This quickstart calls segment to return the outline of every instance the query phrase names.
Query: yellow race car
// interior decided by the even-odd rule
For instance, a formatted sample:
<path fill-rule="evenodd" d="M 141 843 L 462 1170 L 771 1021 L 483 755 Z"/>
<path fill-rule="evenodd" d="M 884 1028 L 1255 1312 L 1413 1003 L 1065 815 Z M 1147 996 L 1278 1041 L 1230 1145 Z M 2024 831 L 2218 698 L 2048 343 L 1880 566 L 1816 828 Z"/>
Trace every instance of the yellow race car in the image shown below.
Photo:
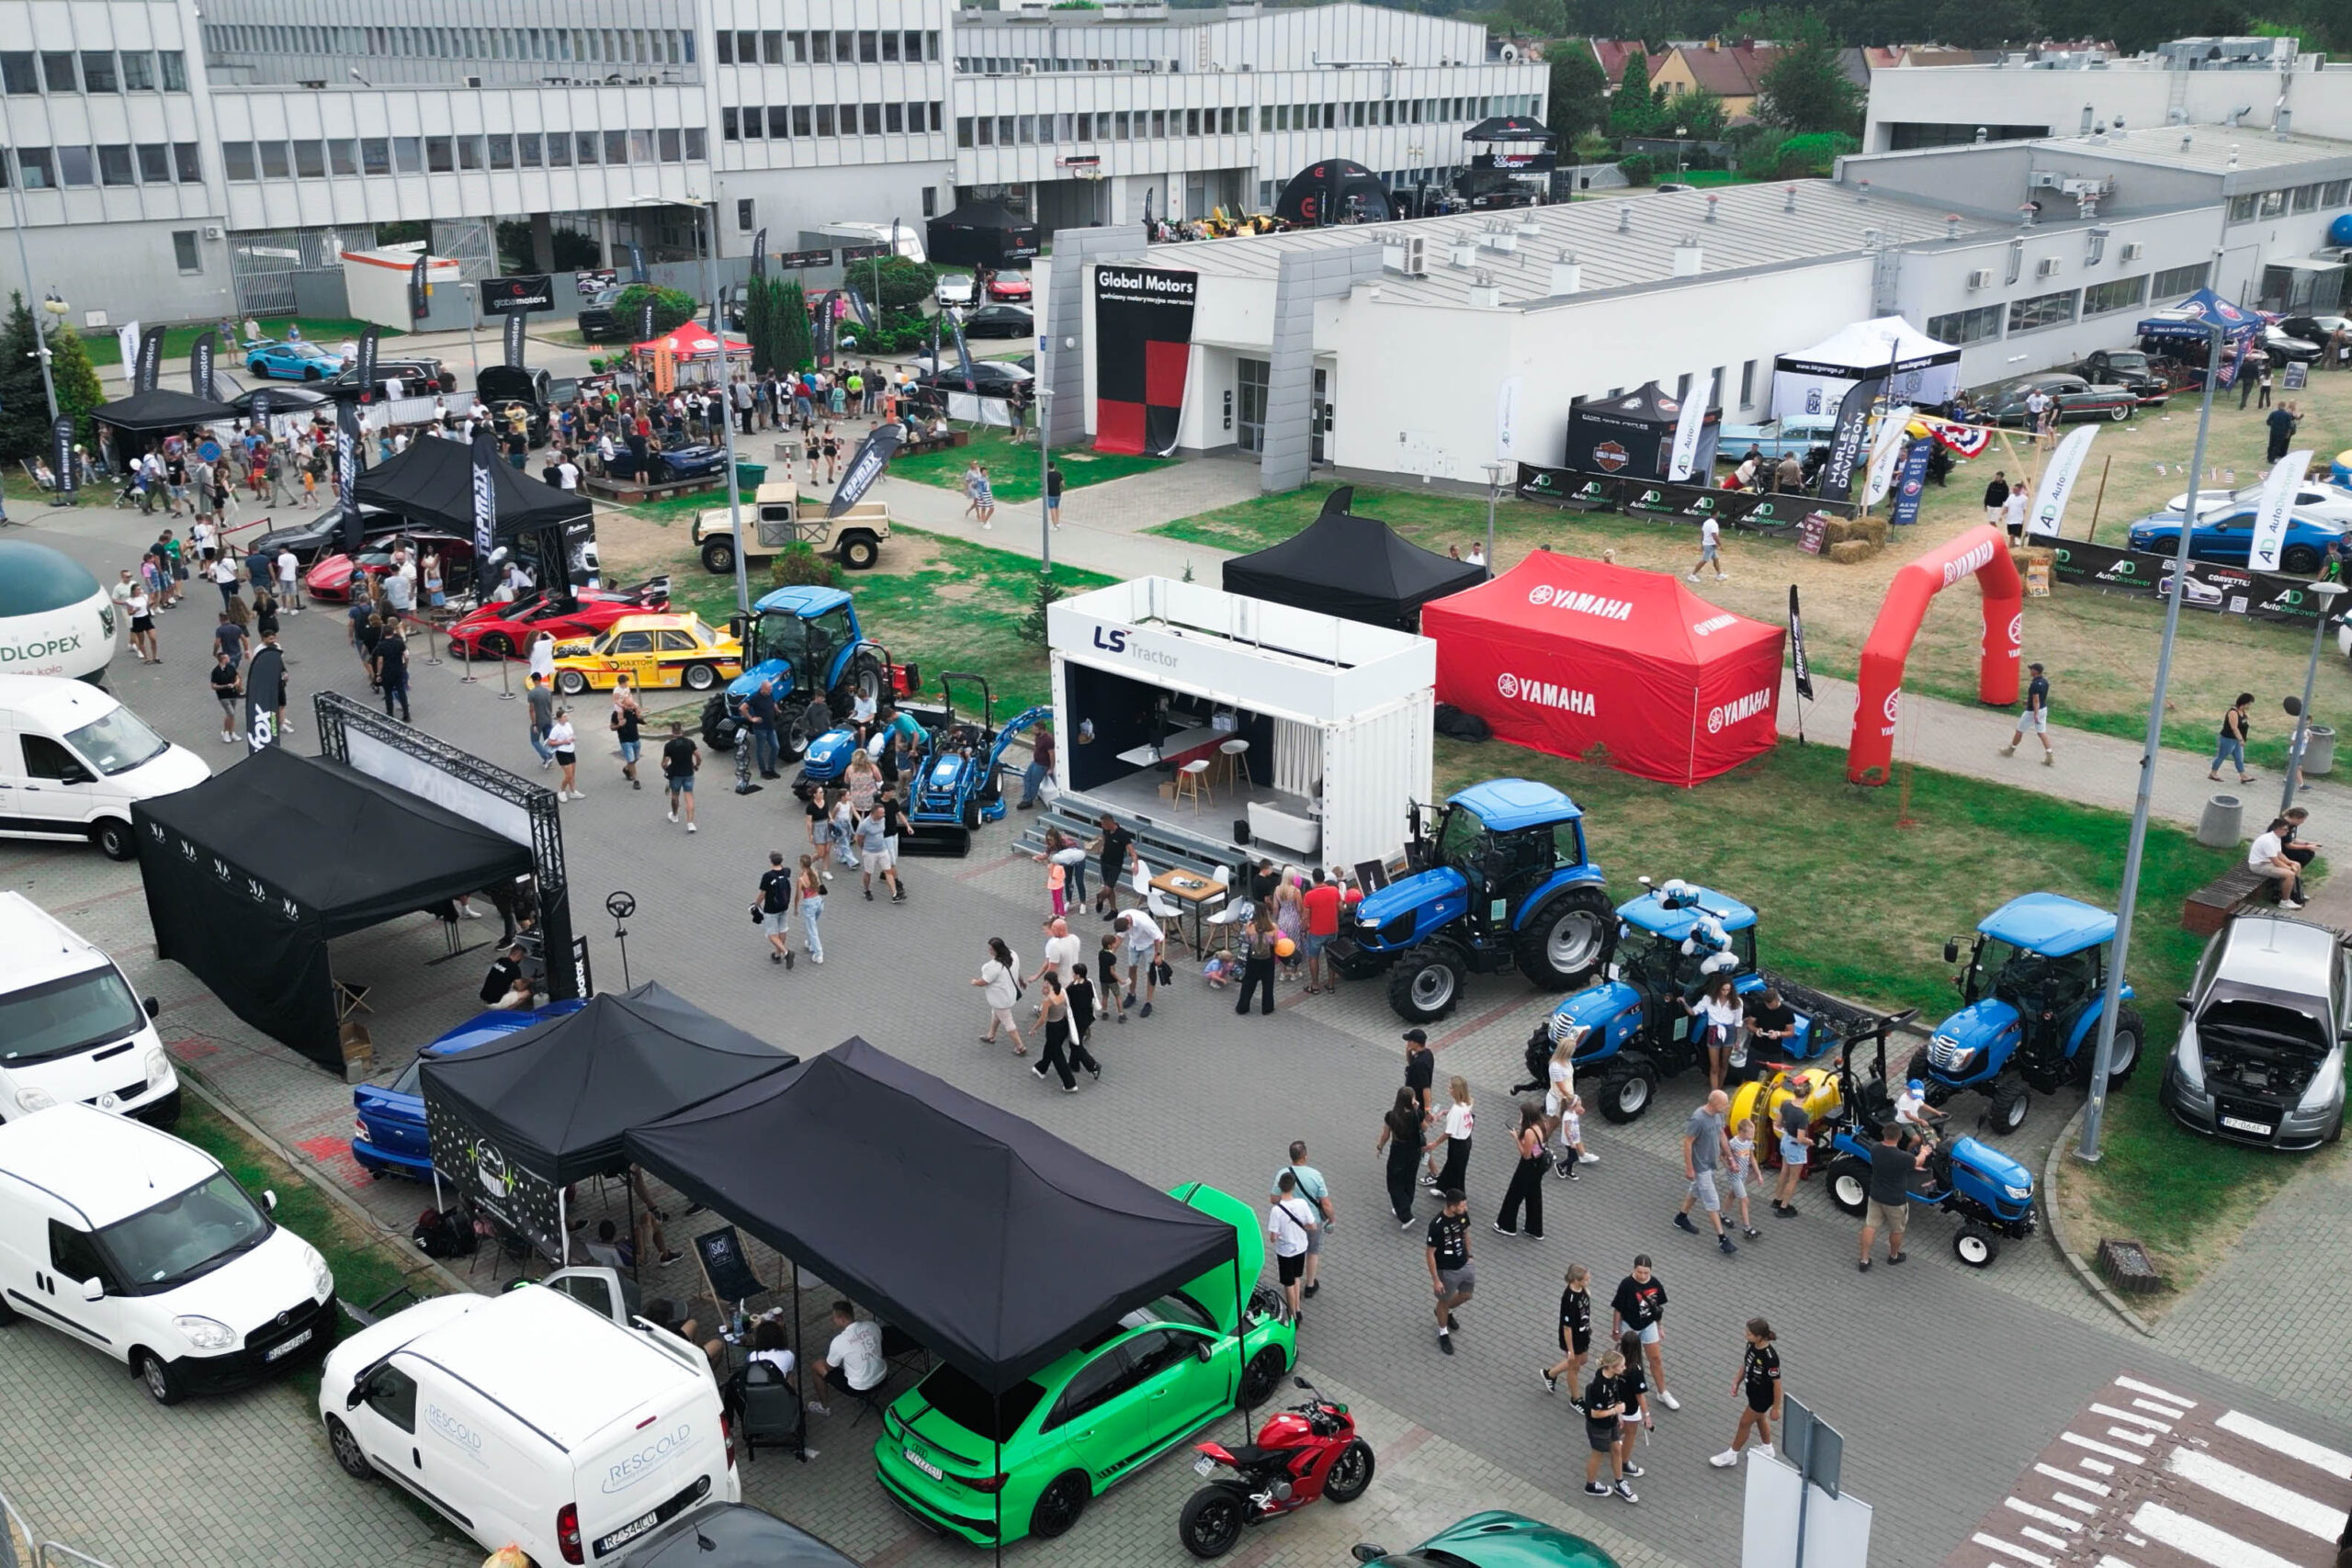
<path fill-rule="evenodd" d="M 698 692 L 709 691 L 734 680 L 741 671 L 741 650 L 738 638 L 713 628 L 693 613 L 649 613 L 623 616 L 595 637 L 560 644 L 555 650 L 555 689 L 571 697 L 594 689 L 609 689 L 625 674 L 639 690 L 683 687 Z"/>

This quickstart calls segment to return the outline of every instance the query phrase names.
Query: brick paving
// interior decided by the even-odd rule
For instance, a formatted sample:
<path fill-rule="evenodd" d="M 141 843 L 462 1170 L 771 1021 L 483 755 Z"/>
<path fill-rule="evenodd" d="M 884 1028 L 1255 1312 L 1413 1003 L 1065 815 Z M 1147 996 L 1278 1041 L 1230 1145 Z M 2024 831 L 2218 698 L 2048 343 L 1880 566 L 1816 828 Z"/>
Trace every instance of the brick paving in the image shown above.
<path fill-rule="evenodd" d="M 1650 1117 L 1624 1130 L 1590 1119 L 1597 1165 L 1577 1184 L 1550 1182 L 1548 1239 L 1510 1241 L 1485 1228 L 1510 1166 L 1504 1089 L 1520 1077 L 1520 1045 L 1545 1002 L 1513 976 L 1482 977 L 1442 1033 L 1445 1067 L 1470 1078 L 1487 1115 L 1471 1172 L 1480 1293 L 1462 1313 L 1459 1356 L 1439 1357 L 1430 1341 L 1419 1240 L 1385 1220 L 1373 1136 L 1398 1077 L 1398 1026 L 1375 986 L 1308 998 L 1287 987 L 1276 1019 L 1235 1018 L 1230 1000 L 1182 972 L 1153 1019 L 1097 1029 L 1105 1078 L 1071 1098 L 1045 1090 L 973 1039 L 986 1017 L 965 983 L 993 933 L 1034 957 L 1041 898 L 1035 865 L 1008 856 L 1012 826 L 987 830 L 968 861 L 911 860 L 907 906 L 865 905 L 842 881 L 825 917 L 830 964 L 782 972 L 768 964 L 741 912 L 768 847 L 798 848 L 803 831 L 785 789 L 734 798 L 711 767 L 696 837 L 663 823 L 657 796 L 617 788 L 616 768 L 592 739 L 581 771 L 589 798 L 563 807 L 578 918 L 605 986 L 620 981 L 619 955 L 598 909 L 609 890 L 635 892 L 628 968 L 806 1055 L 855 1032 L 1155 1182 L 1203 1177 L 1255 1201 L 1290 1137 L 1306 1137 L 1342 1212 L 1303 1337 L 1305 1367 L 1382 1423 L 1376 1447 L 1411 1446 L 1353 1510 L 1313 1509 L 1244 1543 L 1250 1563 L 1336 1562 L 1346 1541 L 1393 1529 L 1392 1547 L 1476 1507 L 1511 1505 L 1597 1534 L 1630 1565 L 1723 1564 L 1737 1556 L 1736 1484 L 1702 1462 L 1728 1436 L 1741 1322 L 1760 1312 L 1779 1328 L 1792 1387 L 1848 1431 L 1849 1486 L 1903 1521 L 1886 1562 L 1931 1562 L 1962 1540 L 2016 1472 L 2019 1437 L 2040 1437 L 2128 1363 L 2267 1411 L 2285 1399 L 2340 1419 L 2340 1390 L 2313 1387 L 2312 1343 L 2295 1343 L 2301 1305 L 2214 1320 L 2153 1353 L 2086 1300 L 2041 1242 L 2010 1247 L 1989 1271 L 1964 1270 L 1946 1248 L 1948 1220 L 1923 1215 L 1911 1265 L 1855 1275 L 1850 1226 L 1818 1198 L 1731 1259 L 1667 1224 L 1679 1195 L 1679 1124 L 1700 1085 L 1673 1079 Z M 0 874 L 115 952 L 142 990 L 159 994 L 175 1052 L 332 1179 L 352 1175 L 334 1147 L 350 1118 L 348 1089 L 239 1025 L 181 968 L 155 963 L 135 873 L 82 850 L 0 845 Z M 1604 1298 L 1637 1250 L 1653 1253 L 1669 1292 L 1668 1371 L 1685 1409 L 1666 1416 L 1640 1507 L 1584 1498 L 1573 1415 L 1537 1383 L 1562 1269 L 1584 1261 Z M 470 1015 L 486 950 L 442 965 L 438 931 L 418 918 L 337 942 L 337 972 L 374 983 L 372 1025 L 386 1074 L 419 1043 Z M 814 1466 L 763 1456 L 752 1469 L 752 1495 L 871 1562 L 919 1561 L 946 1549 L 909 1532 L 867 1475 L 872 1427 L 837 1437 L 818 1424 Z M 51 1500 L 127 1443 L 164 1449 L 213 1407 L 156 1414 L 109 1375 L 77 1443 L 27 1480 L 22 1459 L 0 1455 L 0 1482 L 50 1527 Z M 153 723 L 227 765 L 190 646 L 210 621 L 196 597 L 161 624 L 168 664 L 115 670 L 116 689 Z M 1190 1472 L 1166 1462 L 1116 1493 L 1058 1552 L 1177 1564 L 1173 1517 Z M 460 667 L 418 667 L 417 716 L 436 734 L 506 765 L 530 769 L 519 705 L 456 682 Z M 300 1403 L 264 1393 L 232 1408 L 277 1413 L 288 1455 L 278 1480 L 315 1486 L 336 1527 L 400 1534 L 363 1517 L 379 1502 L 334 1472 Z M 323 683 L 366 694 L 334 615 L 305 615 L 287 626 L 298 700 Z M 106 515 L 82 513 L 65 547 L 103 569 L 136 537 Z M 119 1561 L 198 1562 L 119 1509 Z M 357 1188 L 377 1213 L 402 1227 L 426 1199 L 421 1187 L 379 1181 Z M 2033 1165 L 2071 1107 L 2051 1101 L 2013 1149 Z M 0 1408 L 11 1407 L 27 1359 L 0 1359 Z M 305 1517 L 317 1502 L 266 1494 L 266 1517 Z M 694 1292 L 684 1266 L 646 1281 L 648 1294 Z"/>

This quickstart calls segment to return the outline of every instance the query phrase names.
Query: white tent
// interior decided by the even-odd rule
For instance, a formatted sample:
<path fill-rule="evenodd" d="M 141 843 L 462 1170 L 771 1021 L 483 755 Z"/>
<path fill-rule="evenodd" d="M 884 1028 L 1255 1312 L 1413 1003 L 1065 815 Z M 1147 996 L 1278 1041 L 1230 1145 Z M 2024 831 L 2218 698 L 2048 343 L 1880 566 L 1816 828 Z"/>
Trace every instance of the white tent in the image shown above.
<path fill-rule="evenodd" d="M 1891 316 L 1853 323 L 1812 348 L 1775 357 L 1771 410 L 1775 419 L 1808 415 L 1834 417 L 1849 389 L 1868 376 L 1894 373 L 1886 394 L 1897 402 L 1927 407 L 1948 402 L 1958 389 L 1961 348 L 1928 338 L 1900 317 Z"/>

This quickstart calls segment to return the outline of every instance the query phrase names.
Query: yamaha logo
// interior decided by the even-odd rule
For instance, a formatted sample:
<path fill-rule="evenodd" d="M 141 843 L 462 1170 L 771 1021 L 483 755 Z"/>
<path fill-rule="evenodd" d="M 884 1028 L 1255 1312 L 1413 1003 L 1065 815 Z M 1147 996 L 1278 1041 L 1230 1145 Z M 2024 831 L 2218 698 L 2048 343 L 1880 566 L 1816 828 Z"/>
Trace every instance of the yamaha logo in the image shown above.
<path fill-rule="evenodd" d="M 1893 725 L 1898 721 L 1901 692 L 1899 687 L 1889 692 L 1883 705 L 1883 716 L 1888 724 Z"/>
<path fill-rule="evenodd" d="M 1631 620 L 1634 606 L 1630 601 L 1540 584 L 1529 592 L 1530 604 L 1549 607 L 1557 611 L 1583 614 L 1617 621 Z"/>
<path fill-rule="evenodd" d="M 1517 677 L 1509 671 L 1498 675 L 1497 687 L 1499 695 L 1508 700 L 1515 700 L 1519 694 L 1520 684 Z"/>
<path fill-rule="evenodd" d="M 1711 708 L 1708 718 L 1708 731 L 1713 734 L 1769 710 L 1772 693 L 1768 689 L 1760 689 L 1730 702 Z"/>
<path fill-rule="evenodd" d="M 1596 698 L 1591 693 L 1506 672 L 1498 676 L 1497 690 L 1504 698 L 1583 716 L 1594 716 L 1597 711 Z"/>
<path fill-rule="evenodd" d="M 2021 647 L 2022 636 L 2022 612 L 2012 617 L 2007 633 L 2007 641 L 2014 656 L 2015 650 Z"/>
<path fill-rule="evenodd" d="M 1692 626 L 1691 630 L 1695 636 L 1702 637 L 1712 635 L 1715 631 L 1729 627 L 1737 624 L 1739 617 L 1734 614 L 1724 613 Z"/>
<path fill-rule="evenodd" d="M 1555 591 L 1551 586 L 1540 584 L 1530 589 L 1528 596 L 1529 603 L 1539 607 L 1549 604 L 1555 597 Z"/>
<path fill-rule="evenodd" d="M 1942 584 L 1948 587 L 1978 571 L 1993 558 L 1996 546 L 1987 540 L 1979 544 L 1956 559 L 1946 563 L 1942 571 Z"/>

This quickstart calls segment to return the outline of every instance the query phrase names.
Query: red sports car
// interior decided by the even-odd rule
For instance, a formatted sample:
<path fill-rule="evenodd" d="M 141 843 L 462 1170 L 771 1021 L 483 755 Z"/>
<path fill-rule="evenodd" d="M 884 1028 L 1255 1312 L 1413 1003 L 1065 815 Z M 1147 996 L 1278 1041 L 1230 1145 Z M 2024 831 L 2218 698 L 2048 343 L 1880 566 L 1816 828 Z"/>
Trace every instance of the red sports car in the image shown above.
<path fill-rule="evenodd" d="M 322 555 L 303 576 L 304 592 L 310 599 L 346 603 L 352 596 L 354 572 L 379 579 L 390 570 L 390 539 L 383 539 L 356 558 L 339 553 Z M 429 547 L 440 554 L 445 566 L 444 581 L 452 593 L 471 580 L 472 542 L 467 538 L 424 535 L 401 535 L 418 549 Z"/>
<path fill-rule="evenodd" d="M 991 276 L 987 286 L 987 294 L 991 300 L 1028 302 L 1033 297 L 1033 286 L 1028 275 L 1021 273 L 1001 273 Z"/>
<path fill-rule="evenodd" d="M 458 658 L 518 658 L 539 631 L 548 631 L 558 643 L 592 637 L 624 616 L 644 611 L 663 611 L 669 607 L 669 580 L 658 578 L 631 589 L 580 590 L 569 605 L 536 591 L 512 602 L 485 604 L 461 617 L 449 630 L 449 649 Z"/>

